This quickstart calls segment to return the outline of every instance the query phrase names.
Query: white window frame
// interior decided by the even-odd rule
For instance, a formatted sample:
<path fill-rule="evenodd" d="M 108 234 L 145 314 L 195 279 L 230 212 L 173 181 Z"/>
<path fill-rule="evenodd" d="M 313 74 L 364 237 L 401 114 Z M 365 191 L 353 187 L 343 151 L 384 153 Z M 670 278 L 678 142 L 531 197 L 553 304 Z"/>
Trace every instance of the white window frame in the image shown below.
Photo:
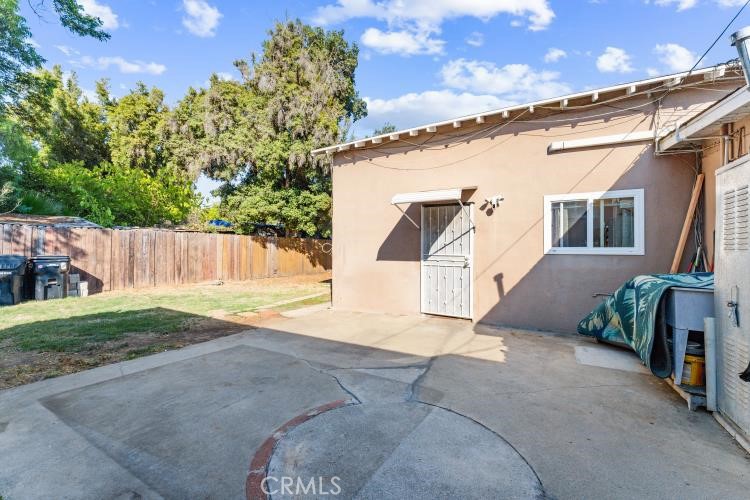
<path fill-rule="evenodd" d="M 581 255 L 645 255 L 645 222 L 644 189 L 630 189 L 623 190 L 582 193 L 574 193 L 551 195 L 544 196 L 544 254 Z M 594 247 L 594 200 L 614 198 L 630 198 L 634 198 L 634 247 Z M 583 200 L 587 201 L 587 247 L 552 247 L 552 204 L 556 202 L 574 201 Z"/>

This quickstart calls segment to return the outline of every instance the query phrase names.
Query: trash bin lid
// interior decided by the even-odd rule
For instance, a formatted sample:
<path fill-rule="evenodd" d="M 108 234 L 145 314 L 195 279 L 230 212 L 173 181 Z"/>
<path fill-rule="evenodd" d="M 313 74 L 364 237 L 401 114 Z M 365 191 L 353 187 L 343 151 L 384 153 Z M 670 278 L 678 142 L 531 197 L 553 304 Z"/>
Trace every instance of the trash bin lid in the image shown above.
<path fill-rule="evenodd" d="M 25 266 L 26 262 L 26 257 L 22 255 L 0 255 L 0 270 L 14 270 L 19 268 Z"/>
<path fill-rule="evenodd" d="M 37 255 L 39 256 L 34 256 L 29 259 L 32 263 L 45 262 L 70 262 L 70 256 L 60 255 Z"/>

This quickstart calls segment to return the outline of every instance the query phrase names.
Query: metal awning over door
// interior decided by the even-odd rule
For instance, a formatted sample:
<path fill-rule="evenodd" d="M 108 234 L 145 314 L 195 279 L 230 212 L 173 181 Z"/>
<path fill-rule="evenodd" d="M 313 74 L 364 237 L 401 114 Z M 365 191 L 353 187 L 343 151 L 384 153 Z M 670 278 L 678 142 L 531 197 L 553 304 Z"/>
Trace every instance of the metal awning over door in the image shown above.
<path fill-rule="evenodd" d="M 391 204 L 397 207 L 412 224 L 419 229 L 421 227 L 398 205 L 418 203 L 420 204 L 429 203 L 447 203 L 454 202 L 458 204 L 463 208 L 464 206 L 462 202 L 463 191 L 468 190 L 475 190 L 477 186 L 467 186 L 463 187 L 426 191 L 422 191 L 396 194 L 392 197 Z"/>

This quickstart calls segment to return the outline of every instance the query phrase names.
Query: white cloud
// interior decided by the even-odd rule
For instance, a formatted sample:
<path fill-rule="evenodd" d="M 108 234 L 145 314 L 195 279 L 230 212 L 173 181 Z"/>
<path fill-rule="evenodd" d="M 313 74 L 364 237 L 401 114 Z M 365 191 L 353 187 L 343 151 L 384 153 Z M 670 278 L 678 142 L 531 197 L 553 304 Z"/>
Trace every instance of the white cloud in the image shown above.
<path fill-rule="evenodd" d="M 27 38 L 25 41 L 34 48 L 37 49 L 41 48 L 41 46 L 37 41 L 32 38 Z"/>
<path fill-rule="evenodd" d="M 634 69 L 632 66 L 632 58 L 624 49 L 613 47 L 606 47 L 605 51 L 597 58 L 596 65 L 599 71 L 607 73 L 611 72 L 624 73 L 632 72 Z"/>
<path fill-rule="evenodd" d="M 165 65 L 153 62 L 145 62 L 138 60 L 134 60 L 130 61 L 118 56 L 101 57 L 95 58 L 88 56 L 84 56 L 79 59 L 71 62 L 73 65 L 81 67 L 90 67 L 97 68 L 101 70 L 107 70 L 111 67 L 116 67 L 121 73 L 128 74 L 144 73 L 145 74 L 160 75 L 167 70 Z"/>
<path fill-rule="evenodd" d="M 676 6 L 678 12 L 690 9 L 698 5 L 699 1 L 697 0 L 653 0 L 653 2 L 649 0 L 645 0 L 646 4 L 652 3 L 659 6 Z M 746 0 L 714 0 L 712 1 L 720 7 L 726 8 L 731 7 L 738 7 L 743 5 Z"/>
<path fill-rule="evenodd" d="M 222 16 L 221 12 L 215 7 L 202 0 L 183 0 L 182 4 L 186 14 L 182 19 L 182 23 L 189 32 L 200 37 L 211 37 L 215 35 L 215 31 Z"/>
<path fill-rule="evenodd" d="M 484 43 L 484 35 L 479 32 L 472 32 L 465 40 L 468 45 L 475 47 L 481 47 Z"/>
<path fill-rule="evenodd" d="M 562 95 L 571 92 L 570 86 L 559 80 L 559 73 L 551 71 L 538 71 L 524 64 L 513 64 L 498 66 L 492 62 L 458 59 L 447 62 L 442 68 L 441 73 L 443 89 L 407 94 L 387 99 L 367 98 L 368 116 L 356 124 L 356 135 L 368 135 L 376 128 L 387 122 L 394 123 L 399 129 L 500 108 L 510 105 Z"/>
<path fill-rule="evenodd" d="M 236 81 L 236 78 L 231 73 L 225 72 L 215 72 L 214 74 L 218 79 L 218 80 L 226 82 L 231 81 Z M 205 87 L 209 87 L 211 83 L 210 79 L 204 81 L 203 86 Z"/>
<path fill-rule="evenodd" d="M 337 0 L 337 4 L 330 4 L 318 8 L 314 21 L 319 24 L 335 24 L 349 19 L 369 17 L 395 24 L 411 22 L 439 27 L 444 20 L 467 16 L 487 20 L 499 14 L 506 14 L 525 18 L 531 30 L 545 29 L 552 21 L 555 15 L 547 0 L 488 0 L 476 1 L 454 0 L 414 0 L 407 2 L 400 0 L 385 0 L 378 2 L 371 0 Z"/>
<path fill-rule="evenodd" d="M 82 96 L 90 102 L 98 102 L 98 96 L 95 90 L 84 88 L 82 90 Z"/>
<path fill-rule="evenodd" d="M 673 43 L 657 44 L 654 48 L 654 53 L 659 57 L 659 61 L 667 67 L 669 71 L 677 72 L 686 71 L 691 69 L 698 59 L 697 55 L 692 52 L 688 49 L 680 45 Z"/>
<path fill-rule="evenodd" d="M 434 37 L 441 33 L 443 23 L 447 20 L 463 17 L 474 17 L 483 20 L 488 20 L 500 14 L 506 14 L 521 18 L 527 23 L 529 30 L 535 31 L 547 28 L 555 16 L 547 0 L 487 0 L 477 1 L 453 0 L 412 0 L 408 2 L 401 0 L 337 0 L 336 3 L 322 6 L 317 9 L 313 22 L 320 25 L 330 25 L 357 18 L 370 18 L 386 23 L 388 28 L 384 31 L 373 27 L 368 28 L 362 36 L 362 42 L 369 47 L 387 53 L 399 53 L 403 55 L 441 53 L 445 42 Z"/>
<path fill-rule="evenodd" d="M 695 7 L 697 4 L 697 0 L 655 0 L 653 4 L 661 6 L 677 5 L 677 11 L 681 11 L 689 9 Z"/>
<path fill-rule="evenodd" d="M 544 57 L 544 62 L 549 63 L 553 63 L 558 61 L 563 58 L 567 57 L 567 53 L 563 50 L 558 48 L 553 48 L 548 49 L 548 50 Z"/>
<path fill-rule="evenodd" d="M 570 87 L 559 79 L 559 73 L 552 71 L 537 71 L 525 64 L 510 64 L 500 67 L 490 62 L 459 59 L 450 61 L 442 67 L 441 72 L 443 83 L 446 87 L 479 93 L 501 96 L 507 101 L 518 102 L 530 101 L 563 95 L 571 91 Z"/>
<path fill-rule="evenodd" d="M 649 77 L 656 77 L 661 75 L 661 71 L 660 71 L 656 68 L 650 67 L 646 69 L 646 72 Z"/>
<path fill-rule="evenodd" d="M 368 112 L 368 116 L 356 124 L 358 131 L 358 135 L 368 135 L 376 128 L 387 122 L 395 124 L 399 129 L 461 116 L 504 107 L 513 103 L 499 97 L 491 95 L 477 95 L 465 92 L 460 93 L 449 90 L 437 90 L 418 93 L 410 93 L 390 99 L 380 99 L 366 98 Z"/>
<path fill-rule="evenodd" d="M 106 30 L 112 30 L 117 29 L 120 25 L 118 15 L 114 13 L 111 7 L 107 5 L 98 3 L 97 0 L 77 0 L 85 13 L 91 16 L 99 18 L 102 22 L 102 27 Z"/>
<path fill-rule="evenodd" d="M 62 45 L 55 45 L 55 49 L 56 48 L 65 55 L 69 57 L 72 56 L 80 54 L 80 52 L 68 46 Z"/>
<path fill-rule="evenodd" d="M 363 45 L 378 52 L 386 54 L 412 55 L 421 54 L 441 54 L 445 42 L 441 40 L 430 38 L 429 33 L 414 33 L 407 31 L 395 31 L 383 32 L 376 28 L 369 28 L 362 34 L 361 41 Z"/>

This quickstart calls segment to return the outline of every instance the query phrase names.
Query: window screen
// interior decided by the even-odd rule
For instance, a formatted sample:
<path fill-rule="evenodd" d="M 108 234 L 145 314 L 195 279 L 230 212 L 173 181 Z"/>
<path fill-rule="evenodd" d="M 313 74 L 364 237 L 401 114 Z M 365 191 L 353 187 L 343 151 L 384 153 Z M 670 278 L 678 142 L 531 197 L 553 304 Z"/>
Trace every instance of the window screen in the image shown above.
<path fill-rule="evenodd" d="M 594 224 L 593 247 L 610 248 L 635 247 L 634 235 L 635 228 L 634 209 L 634 197 L 608 198 L 594 200 L 593 207 L 593 218 Z"/>

